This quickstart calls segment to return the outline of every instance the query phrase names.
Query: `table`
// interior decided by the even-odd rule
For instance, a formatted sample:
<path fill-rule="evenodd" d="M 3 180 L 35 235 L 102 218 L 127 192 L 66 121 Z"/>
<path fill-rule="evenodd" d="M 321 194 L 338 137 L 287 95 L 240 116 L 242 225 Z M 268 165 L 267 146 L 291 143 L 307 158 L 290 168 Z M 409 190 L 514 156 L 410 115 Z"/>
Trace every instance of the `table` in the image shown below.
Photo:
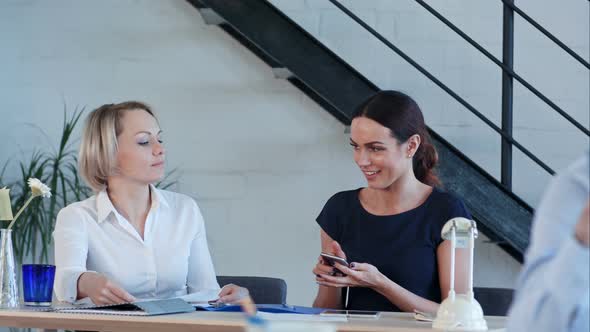
<path fill-rule="evenodd" d="M 241 313 L 219 312 L 208 312 L 200 311 L 188 313 L 157 316 L 129 316 L 40 312 L 20 310 L 0 310 L 0 326 L 28 328 L 81 330 L 98 331 L 140 331 L 144 332 L 169 330 L 178 331 L 194 331 L 207 332 L 211 331 L 228 332 L 243 331 L 246 324 L 244 317 Z M 412 314 L 406 313 L 383 312 L 378 319 L 352 318 L 345 322 L 331 322 L 338 326 L 338 331 L 349 332 L 391 331 L 396 332 L 419 332 L 432 331 L 430 322 L 418 322 L 414 320 Z M 496 329 L 503 328 L 505 324 L 505 317 L 499 317 L 487 316 L 486 320 L 490 329 Z"/>

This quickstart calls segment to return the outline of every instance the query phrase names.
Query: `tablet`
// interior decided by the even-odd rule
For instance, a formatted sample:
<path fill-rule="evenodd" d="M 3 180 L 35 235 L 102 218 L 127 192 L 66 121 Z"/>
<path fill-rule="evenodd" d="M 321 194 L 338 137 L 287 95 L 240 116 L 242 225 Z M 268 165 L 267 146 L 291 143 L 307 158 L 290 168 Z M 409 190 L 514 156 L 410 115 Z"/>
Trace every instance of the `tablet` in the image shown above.
<path fill-rule="evenodd" d="M 351 318 L 378 318 L 381 312 L 377 311 L 352 310 L 334 310 L 330 309 L 324 311 L 319 314 L 322 316 L 343 316 Z"/>

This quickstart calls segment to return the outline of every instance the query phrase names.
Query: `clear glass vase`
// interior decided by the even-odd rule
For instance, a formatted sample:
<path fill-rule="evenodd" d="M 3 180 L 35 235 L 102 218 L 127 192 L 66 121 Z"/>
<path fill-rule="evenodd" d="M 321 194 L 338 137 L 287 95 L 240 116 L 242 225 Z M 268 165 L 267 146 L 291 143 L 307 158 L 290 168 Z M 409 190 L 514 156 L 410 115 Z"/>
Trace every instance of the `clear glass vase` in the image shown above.
<path fill-rule="evenodd" d="M 16 308 L 19 306 L 18 287 L 15 271 L 15 265 L 12 241 L 12 230 L 4 229 L 0 229 L 0 309 Z"/>

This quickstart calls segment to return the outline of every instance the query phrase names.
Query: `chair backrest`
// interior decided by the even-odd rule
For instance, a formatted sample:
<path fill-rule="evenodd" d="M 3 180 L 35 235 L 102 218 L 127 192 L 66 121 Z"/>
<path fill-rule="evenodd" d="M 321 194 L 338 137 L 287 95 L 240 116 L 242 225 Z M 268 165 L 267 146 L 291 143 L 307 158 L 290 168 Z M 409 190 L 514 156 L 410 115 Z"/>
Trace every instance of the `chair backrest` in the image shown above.
<path fill-rule="evenodd" d="M 220 286 L 223 286 L 231 283 L 248 289 L 254 302 L 258 304 L 286 304 L 287 286 L 286 282 L 282 279 L 278 278 L 250 276 L 217 276 L 217 280 Z"/>
<path fill-rule="evenodd" d="M 503 316 L 507 315 L 514 293 L 514 289 L 502 288 L 473 287 L 474 297 L 480 304 L 483 310 L 484 315 L 495 316 Z"/>

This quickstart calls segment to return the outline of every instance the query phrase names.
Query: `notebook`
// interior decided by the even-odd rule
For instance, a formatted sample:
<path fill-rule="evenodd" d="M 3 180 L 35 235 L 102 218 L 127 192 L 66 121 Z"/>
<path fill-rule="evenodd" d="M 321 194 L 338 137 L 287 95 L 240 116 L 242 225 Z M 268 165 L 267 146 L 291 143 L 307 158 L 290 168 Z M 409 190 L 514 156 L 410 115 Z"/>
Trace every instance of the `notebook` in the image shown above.
<path fill-rule="evenodd" d="M 54 312 L 71 313 L 100 314 L 138 316 L 147 316 L 191 312 L 195 311 L 194 307 L 183 300 L 179 298 L 173 298 L 171 299 L 144 301 L 100 306 L 90 305 L 63 307 L 54 307 Z"/>

